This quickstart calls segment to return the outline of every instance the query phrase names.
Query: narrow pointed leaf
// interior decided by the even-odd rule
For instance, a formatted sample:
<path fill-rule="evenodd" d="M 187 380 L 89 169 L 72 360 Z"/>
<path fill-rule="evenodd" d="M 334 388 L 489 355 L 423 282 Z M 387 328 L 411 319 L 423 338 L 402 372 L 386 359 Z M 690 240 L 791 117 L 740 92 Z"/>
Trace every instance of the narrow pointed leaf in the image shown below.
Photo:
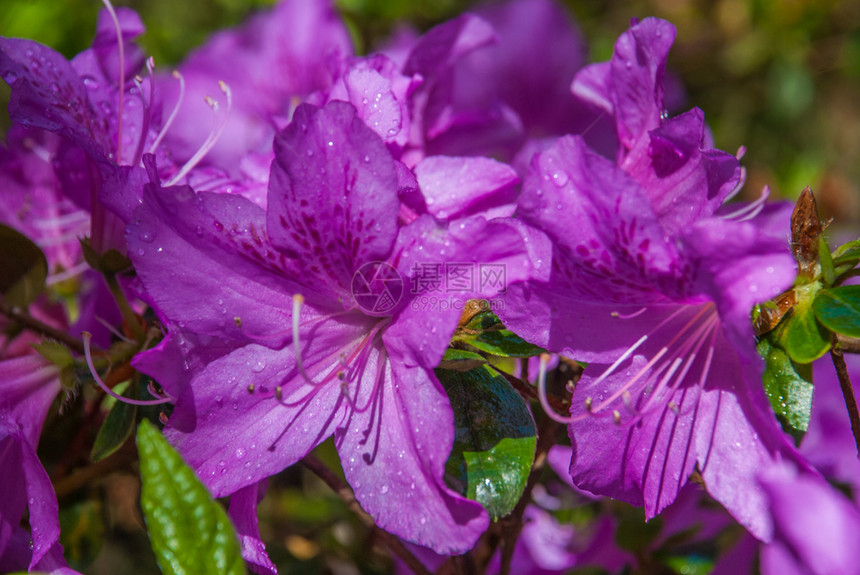
<path fill-rule="evenodd" d="M 137 406 L 120 401 L 116 401 L 108 414 L 97 435 L 90 455 L 93 461 L 98 461 L 112 454 L 124 444 L 133 431 L 137 412 Z"/>
<path fill-rule="evenodd" d="M 466 372 L 438 369 L 437 375 L 448 393 L 454 411 L 455 423 L 455 440 L 451 455 L 446 466 L 446 481 L 454 489 L 485 506 L 494 520 L 510 513 L 520 498 L 525 486 L 533 462 L 536 444 L 536 433 L 533 419 L 524 401 L 511 387 L 508 382 L 491 367 L 485 365 Z"/>
<path fill-rule="evenodd" d="M 852 337 L 860 337 L 860 285 L 849 285 L 821 290 L 817 293 L 813 303 L 813 308 L 816 318 L 825 326 L 834 332 Z"/>
<path fill-rule="evenodd" d="M 165 575 L 191 575 L 199 573 L 244 574 L 245 568 L 236 534 L 224 510 L 212 497 L 206 488 L 152 423 L 144 419 L 138 428 L 137 443 L 140 456 L 140 471 L 142 483 L 141 502 L 150 537 L 160 568 Z"/>

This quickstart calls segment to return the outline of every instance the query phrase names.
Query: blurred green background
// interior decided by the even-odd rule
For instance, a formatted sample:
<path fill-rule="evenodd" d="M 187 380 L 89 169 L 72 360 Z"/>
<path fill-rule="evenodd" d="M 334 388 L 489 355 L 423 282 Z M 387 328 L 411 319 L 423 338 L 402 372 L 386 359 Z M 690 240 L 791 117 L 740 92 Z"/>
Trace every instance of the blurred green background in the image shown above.
<path fill-rule="evenodd" d="M 631 18 L 653 15 L 668 19 L 678 27 L 678 37 L 670 58 L 670 67 L 680 78 L 688 93 L 687 105 L 703 107 L 719 147 L 731 152 L 744 144 L 749 178 L 746 193 L 753 198 L 766 183 L 781 197 L 795 197 L 806 184 L 814 187 L 825 214 L 851 226 L 860 222 L 860 163 L 860 2 L 853 0 L 655 0 L 586 2 L 565 1 L 589 41 L 591 61 L 607 59 L 616 36 L 626 28 Z M 271 4 L 273 0 L 119 0 L 116 5 L 129 5 L 140 12 L 148 30 L 141 42 L 161 66 L 177 62 L 193 47 L 203 42 L 211 30 L 240 23 L 249 12 Z M 0 35 L 32 37 L 70 56 L 88 46 L 101 3 L 95 0 L 4 0 L 0 20 Z M 468 8 L 476 2 L 449 0 L 337 0 L 338 7 L 350 23 L 360 52 L 370 50 L 397 22 L 407 21 L 423 30 Z"/>

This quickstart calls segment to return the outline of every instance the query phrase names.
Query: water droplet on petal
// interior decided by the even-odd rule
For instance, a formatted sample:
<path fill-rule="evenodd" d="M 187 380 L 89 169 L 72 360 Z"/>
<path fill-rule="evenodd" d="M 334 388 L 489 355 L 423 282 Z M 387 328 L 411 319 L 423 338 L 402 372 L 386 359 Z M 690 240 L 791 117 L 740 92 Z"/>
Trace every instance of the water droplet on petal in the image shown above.
<path fill-rule="evenodd" d="M 148 231 L 144 231 L 139 234 L 139 239 L 144 242 L 146 243 L 150 243 L 155 239 L 155 235 L 152 232 Z"/>

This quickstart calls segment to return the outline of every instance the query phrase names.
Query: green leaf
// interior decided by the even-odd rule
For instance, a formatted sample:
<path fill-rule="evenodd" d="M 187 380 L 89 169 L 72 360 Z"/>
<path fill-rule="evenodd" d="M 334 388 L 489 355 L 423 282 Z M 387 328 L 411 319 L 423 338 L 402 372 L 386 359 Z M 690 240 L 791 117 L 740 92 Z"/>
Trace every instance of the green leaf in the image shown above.
<path fill-rule="evenodd" d="M 455 439 L 451 455 L 446 465 L 446 480 L 452 488 L 483 505 L 494 520 L 509 514 L 519 500 L 525 487 L 534 458 L 536 443 L 536 433 L 533 419 L 524 401 L 501 375 L 490 366 L 485 365 L 466 372 L 437 369 L 436 373 L 447 392 L 454 410 L 455 426 Z"/>
<path fill-rule="evenodd" d="M 507 357 L 527 358 L 539 355 L 546 351 L 541 348 L 527 342 L 514 333 L 504 328 L 503 324 L 491 310 L 485 310 L 474 315 L 466 325 L 460 327 L 452 340 L 453 342 L 464 343 L 476 349 L 492 355 Z"/>
<path fill-rule="evenodd" d="M 821 277 L 825 286 L 832 286 L 836 277 L 834 263 L 828 243 L 824 235 L 820 235 L 819 238 L 819 262 L 821 269 Z"/>
<path fill-rule="evenodd" d="M 41 343 L 31 345 L 35 350 L 46 359 L 53 364 L 61 368 L 74 366 L 74 357 L 68 348 L 64 344 L 51 340 L 43 340 Z"/>
<path fill-rule="evenodd" d="M 855 240 L 839 246 L 832 254 L 833 263 L 838 266 L 848 264 L 856 264 L 860 259 L 860 240 Z"/>
<path fill-rule="evenodd" d="M 663 561 L 674 573 L 681 575 L 708 575 L 713 571 L 715 564 L 714 559 L 708 556 L 691 554 L 693 555 L 682 555 L 666 557 Z"/>
<path fill-rule="evenodd" d="M 0 294 L 8 305 L 12 306 L 25 307 L 37 298 L 44 289 L 48 268 L 45 256 L 39 247 L 28 238 L 13 228 L 0 224 Z"/>
<path fill-rule="evenodd" d="M 811 411 L 813 389 L 811 364 L 800 364 L 793 362 L 786 352 L 771 340 L 775 337 L 770 334 L 760 340 L 757 346 L 758 353 L 767 361 L 763 377 L 763 384 L 771 405 L 784 430 L 791 435 L 799 445 L 808 428 Z"/>
<path fill-rule="evenodd" d="M 447 369 L 459 371 L 468 371 L 488 362 L 484 357 L 476 353 L 464 350 L 448 348 L 443 357 L 439 367 L 443 369 Z"/>
<path fill-rule="evenodd" d="M 137 406 L 116 400 L 113 406 L 108 414 L 97 435 L 90 455 L 93 461 L 98 461 L 112 454 L 123 445 L 133 431 L 137 413 Z"/>
<path fill-rule="evenodd" d="M 788 354 L 793 361 L 802 364 L 810 363 L 825 354 L 830 348 L 831 344 L 829 334 L 819 324 L 813 309 L 813 302 L 816 292 L 821 288 L 819 283 L 811 283 L 796 288 L 797 300 L 792 310 L 779 325 L 776 331 L 777 342 Z"/>
<path fill-rule="evenodd" d="M 206 488 L 152 423 L 144 419 L 138 427 L 137 444 L 140 456 L 141 502 L 152 545 L 162 572 L 166 575 L 193 575 L 199 573 L 244 574 L 245 570 L 238 539 L 225 511 L 212 497 Z"/>
<path fill-rule="evenodd" d="M 817 293 L 813 303 L 813 308 L 816 318 L 825 326 L 834 332 L 853 337 L 860 337 L 860 285 L 849 285 L 821 290 Z"/>

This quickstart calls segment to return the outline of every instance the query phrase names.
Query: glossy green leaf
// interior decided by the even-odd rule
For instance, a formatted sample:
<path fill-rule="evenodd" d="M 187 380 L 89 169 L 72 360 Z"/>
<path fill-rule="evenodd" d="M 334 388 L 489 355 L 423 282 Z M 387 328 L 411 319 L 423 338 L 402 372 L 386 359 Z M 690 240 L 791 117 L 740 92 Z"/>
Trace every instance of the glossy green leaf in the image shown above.
<path fill-rule="evenodd" d="M 860 259 L 860 240 L 854 240 L 838 247 L 831 255 L 835 265 L 843 265 L 852 263 L 856 264 Z"/>
<path fill-rule="evenodd" d="M 91 453 L 92 461 L 98 461 L 112 454 L 124 444 L 133 431 L 137 413 L 137 406 L 119 401 L 115 401 L 97 435 Z"/>
<path fill-rule="evenodd" d="M 443 369 L 447 369 L 459 371 L 468 371 L 488 362 L 483 356 L 476 353 L 464 350 L 448 348 L 445 353 L 439 367 Z"/>
<path fill-rule="evenodd" d="M 14 306 L 25 307 L 37 298 L 44 289 L 48 270 L 46 258 L 40 248 L 28 238 L 13 228 L 0 224 L 0 294 L 8 305 Z"/>
<path fill-rule="evenodd" d="M 812 364 L 800 364 L 793 362 L 787 353 L 772 341 L 774 337 L 770 334 L 760 340 L 757 346 L 758 353 L 767 361 L 763 377 L 763 384 L 771 405 L 784 430 L 799 444 L 808 429 L 811 411 L 813 387 L 812 382 Z"/>
<path fill-rule="evenodd" d="M 492 368 L 487 365 L 465 372 L 438 369 L 436 373 L 448 393 L 454 411 L 455 425 L 455 440 L 451 455 L 446 466 L 446 480 L 452 488 L 484 505 L 494 520 L 509 514 L 519 500 L 525 487 L 534 458 L 536 443 L 536 433 L 533 419 L 522 397 L 513 390 L 507 381 Z"/>
<path fill-rule="evenodd" d="M 834 332 L 853 337 L 860 337 L 860 285 L 849 285 L 820 290 L 816 295 L 813 305 L 815 316 L 823 325 Z"/>
<path fill-rule="evenodd" d="M 506 329 L 502 323 L 492 311 L 486 310 L 474 315 L 465 325 L 460 327 L 453 338 L 454 342 L 466 344 L 480 351 L 496 356 L 524 358 L 536 356 L 546 351 L 541 348 L 527 342 L 511 331 Z"/>
<path fill-rule="evenodd" d="M 825 354 L 830 348 L 830 337 L 826 330 L 818 323 L 813 308 L 813 301 L 816 292 L 819 288 L 819 284 L 813 283 L 796 289 L 797 301 L 791 311 L 777 329 L 777 342 L 788 354 L 793 361 L 800 364 L 810 363 Z"/>
<path fill-rule="evenodd" d="M 140 456 L 141 502 L 152 545 L 162 572 L 166 575 L 194 575 L 199 573 L 244 574 L 245 570 L 238 539 L 225 511 L 212 497 L 206 488 L 152 423 L 145 419 L 138 427 L 137 444 Z"/>

